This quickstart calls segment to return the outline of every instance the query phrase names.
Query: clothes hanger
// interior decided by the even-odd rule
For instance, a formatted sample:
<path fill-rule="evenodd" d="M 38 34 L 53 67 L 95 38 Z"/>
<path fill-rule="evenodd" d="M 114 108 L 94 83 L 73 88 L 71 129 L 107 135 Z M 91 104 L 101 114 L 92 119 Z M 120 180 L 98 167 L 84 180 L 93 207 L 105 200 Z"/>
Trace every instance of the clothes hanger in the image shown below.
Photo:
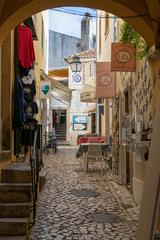
<path fill-rule="evenodd" d="M 25 27 L 27 26 L 22 22 L 21 21 L 20 26 Z"/>

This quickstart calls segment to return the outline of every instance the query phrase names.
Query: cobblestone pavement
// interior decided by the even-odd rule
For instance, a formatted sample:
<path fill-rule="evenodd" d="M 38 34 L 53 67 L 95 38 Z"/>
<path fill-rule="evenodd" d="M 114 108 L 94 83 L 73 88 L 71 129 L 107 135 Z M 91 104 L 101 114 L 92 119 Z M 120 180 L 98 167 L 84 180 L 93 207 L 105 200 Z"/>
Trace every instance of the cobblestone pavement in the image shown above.
<path fill-rule="evenodd" d="M 125 187 L 113 181 L 107 172 L 102 175 L 101 176 L 100 171 L 96 170 L 95 165 L 91 165 L 89 174 L 80 170 L 79 159 L 77 160 L 75 156 L 77 149 L 72 148 L 58 149 L 58 154 L 50 154 L 45 157 L 45 169 L 47 173 L 47 179 L 39 198 L 36 221 L 35 225 L 32 228 L 29 240 L 53 240 L 51 239 L 60 240 L 64 239 L 67 240 L 112 240 L 110 239 L 119 240 L 134 240 L 138 216 L 138 209 L 134 201 L 132 196 Z M 97 223 L 86 218 L 86 215 L 93 212 L 114 214 L 118 217 L 118 221 L 114 223 Z M 77 197 L 71 194 L 72 189 L 90 189 L 98 192 L 101 194 L 96 197 Z"/>

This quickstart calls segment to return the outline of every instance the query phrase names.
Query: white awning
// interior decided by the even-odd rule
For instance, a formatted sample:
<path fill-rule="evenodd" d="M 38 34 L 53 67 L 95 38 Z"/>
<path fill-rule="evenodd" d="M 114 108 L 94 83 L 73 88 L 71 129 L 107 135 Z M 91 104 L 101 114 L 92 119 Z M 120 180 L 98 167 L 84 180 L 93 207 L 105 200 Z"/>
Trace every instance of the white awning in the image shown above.
<path fill-rule="evenodd" d="M 43 79 L 51 81 L 51 90 L 52 88 L 51 94 L 60 100 L 62 100 L 62 102 L 69 103 L 71 98 L 71 90 L 67 87 L 58 81 L 44 73 L 41 74 L 41 75 Z"/>
<path fill-rule="evenodd" d="M 86 84 L 84 84 L 81 91 L 80 96 L 81 103 L 82 102 L 94 102 L 96 101 L 95 96 L 95 88 L 93 86 Z"/>

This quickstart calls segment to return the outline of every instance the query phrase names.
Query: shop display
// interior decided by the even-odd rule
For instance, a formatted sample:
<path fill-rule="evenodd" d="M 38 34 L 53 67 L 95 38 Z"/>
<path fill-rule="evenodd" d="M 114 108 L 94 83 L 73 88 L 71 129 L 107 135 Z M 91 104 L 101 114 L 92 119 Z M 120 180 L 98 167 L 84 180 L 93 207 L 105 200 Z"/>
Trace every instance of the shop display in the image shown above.
<path fill-rule="evenodd" d="M 140 142 L 135 144 L 134 149 L 134 150 L 136 154 L 136 160 L 145 161 L 147 161 L 149 156 L 149 152 L 150 142 L 144 141 L 145 142 Z"/>
<path fill-rule="evenodd" d="M 124 113 L 122 116 L 122 143 L 123 145 L 127 145 L 131 143 L 132 141 L 132 134 L 136 133 L 135 132 L 135 123 L 134 119 L 131 114 Z"/>
<path fill-rule="evenodd" d="M 16 34 L 17 54 L 17 64 L 15 70 L 17 77 L 15 81 L 14 100 L 14 108 L 13 113 L 14 111 L 13 122 L 13 127 L 15 131 L 15 150 L 16 148 L 15 155 L 20 154 L 21 149 L 21 145 L 25 145 L 25 154 L 27 151 L 27 147 L 26 143 L 29 142 L 31 143 L 33 139 L 24 143 L 24 130 L 28 126 L 30 131 L 31 126 L 34 128 L 38 122 L 34 117 L 38 112 L 38 107 L 36 101 L 36 84 L 34 70 L 34 65 L 35 57 L 33 41 L 32 36 L 32 30 L 28 27 L 21 23 L 17 28 Z M 30 134 L 29 138 L 33 138 L 32 134 Z M 19 146 L 17 148 L 17 142 Z"/>
<path fill-rule="evenodd" d="M 22 24 L 18 26 L 17 29 L 18 50 L 18 62 L 21 67 L 26 68 L 31 68 L 33 66 L 35 59 L 35 55 L 34 48 L 33 44 L 32 33 L 31 29 L 23 24 Z"/>

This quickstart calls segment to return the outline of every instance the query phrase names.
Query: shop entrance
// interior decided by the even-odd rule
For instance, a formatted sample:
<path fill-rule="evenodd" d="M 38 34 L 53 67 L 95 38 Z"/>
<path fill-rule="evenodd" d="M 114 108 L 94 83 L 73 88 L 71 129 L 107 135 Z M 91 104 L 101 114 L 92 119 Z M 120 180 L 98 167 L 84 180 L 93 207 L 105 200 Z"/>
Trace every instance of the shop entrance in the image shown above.
<path fill-rule="evenodd" d="M 57 138 L 57 140 L 66 140 L 67 124 L 67 110 L 65 109 L 55 109 L 57 110 L 53 110 L 53 127 L 55 127 Z"/>
<path fill-rule="evenodd" d="M 96 133 L 96 113 L 92 113 L 91 116 L 91 131 L 92 133 Z"/>

